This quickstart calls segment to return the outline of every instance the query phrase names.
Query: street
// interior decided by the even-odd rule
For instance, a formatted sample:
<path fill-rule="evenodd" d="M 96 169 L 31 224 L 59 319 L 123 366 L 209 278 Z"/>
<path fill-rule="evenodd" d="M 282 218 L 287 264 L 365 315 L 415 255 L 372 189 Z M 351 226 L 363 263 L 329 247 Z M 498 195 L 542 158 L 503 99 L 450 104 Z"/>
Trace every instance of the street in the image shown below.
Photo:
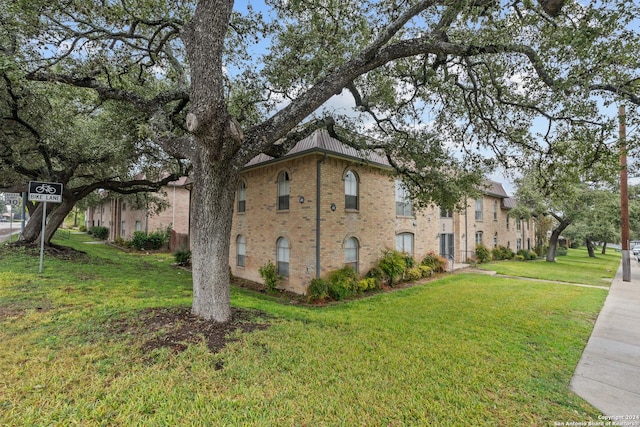
<path fill-rule="evenodd" d="M 21 221 L 14 221 L 13 223 L 7 222 L 0 222 L 0 243 L 6 241 L 9 237 L 10 233 L 16 234 L 20 232 L 21 228 Z"/>

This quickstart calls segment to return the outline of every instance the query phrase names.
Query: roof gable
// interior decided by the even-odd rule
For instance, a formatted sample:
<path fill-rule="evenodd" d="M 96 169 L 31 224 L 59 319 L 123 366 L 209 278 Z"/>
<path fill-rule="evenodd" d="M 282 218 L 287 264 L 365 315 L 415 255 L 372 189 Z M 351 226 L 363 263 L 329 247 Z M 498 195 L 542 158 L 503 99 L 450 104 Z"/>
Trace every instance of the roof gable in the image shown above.
<path fill-rule="evenodd" d="M 330 136 L 326 129 L 319 129 L 307 137 L 301 140 L 286 154 L 278 159 L 264 154 L 260 154 L 249 161 L 244 168 L 250 168 L 264 165 L 272 162 L 279 161 L 316 152 L 323 153 L 356 161 L 369 163 L 373 165 L 385 168 L 391 168 L 390 164 L 387 160 L 385 156 L 373 150 L 361 151 L 349 146 Z"/>

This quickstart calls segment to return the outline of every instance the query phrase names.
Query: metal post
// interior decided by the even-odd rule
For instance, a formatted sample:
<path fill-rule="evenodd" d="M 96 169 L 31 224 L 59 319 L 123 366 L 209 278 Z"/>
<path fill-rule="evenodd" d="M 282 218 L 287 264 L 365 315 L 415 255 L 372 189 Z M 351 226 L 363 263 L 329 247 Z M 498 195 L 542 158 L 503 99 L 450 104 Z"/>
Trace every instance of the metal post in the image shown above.
<path fill-rule="evenodd" d="M 41 233 L 41 241 L 40 256 L 39 273 L 42 273 L 43 267 L 43 260 L 44 248 L 45 234 L 46 212 L 47 202 L 43 202 L 42 226 Z"/>
<path fill-rule="evenodd" d="M 21 217 L 22 215 L 21 222 L 21 231 L 20 236 L 24 235 L 25 224 L 26 208 L 27 193 L 26 192 L 22 192 L 22 206 Z"/>
<path fill-rule="evenodd" d="M 9 237 L 9 241 L 11 241 L 11 239 L 13 232 L 12 228 L 13 222 L 13 204 L 10 204 L 9 207 L 9 212 L 10 216 L 9 219 L 10 223 Z"/>
<path fill-rule="evenodd" d="M 630 258 L 629 206 L 628 185 L 626 142 L 625 107 L 620 105 L 619 110 L 619 135 L 621 144 L 620 151 L 620 186 L 621 208 L 621 221 L 622 259 L 623 281 L 630 282 L 631 271 Z"/>

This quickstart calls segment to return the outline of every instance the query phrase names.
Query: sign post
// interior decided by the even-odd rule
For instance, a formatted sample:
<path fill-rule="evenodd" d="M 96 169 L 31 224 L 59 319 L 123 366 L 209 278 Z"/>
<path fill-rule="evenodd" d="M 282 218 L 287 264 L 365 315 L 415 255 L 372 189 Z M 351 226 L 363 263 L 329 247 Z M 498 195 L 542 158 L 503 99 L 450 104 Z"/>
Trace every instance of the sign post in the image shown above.
<path fill-rule="evenodd" d="M 29 184 L 29 189 L 28 200 L 31 201 L 43 202 L 41 237 L 40 260 L 39 273 L 42 273 L 43 265 L 44 244 L 45 236 L 46 214 L 47 202 L 58 203 L 62 202 L 63 183 L 57 183 L 37 182 L 31 181 Z"/>
<path fill-rule="evenodd" d="M 10 228 L 9 235 L 11 239 L 13 233 L 12 226 L 13 224 L 14 206 L 19 206 L 20 202 L 20 193 L 5 193 L 5 201 L 9 206 L 10 211 L 9 212 L 10 216 L 9 218 L 10 224 Z"/>

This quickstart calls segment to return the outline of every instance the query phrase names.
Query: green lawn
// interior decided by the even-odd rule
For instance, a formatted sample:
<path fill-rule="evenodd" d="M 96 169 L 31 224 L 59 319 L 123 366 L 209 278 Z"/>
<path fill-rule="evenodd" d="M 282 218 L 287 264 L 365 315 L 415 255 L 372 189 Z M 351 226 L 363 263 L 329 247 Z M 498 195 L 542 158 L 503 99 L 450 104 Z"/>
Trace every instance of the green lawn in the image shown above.
<path fill-rule="evenodd" d="M 551 263 L 541 259 L 533 261 L 501 261 L 478 265 L 479 268 L 494 271 L 500 274 L 540 279 L 601 286 L 609 286 L 620 264 L 621 255 L 610 248 L 605 255 L 601 255 L 599 247 L 594 258 L 589 257 L 586 248 L 569 249 L 567 256 L 557 256 L 555 262 Z"/>
<path fill-rule="evenodd" d="M 551 425 L 555 422 L 597 420 L 598 412 L 568 390 L 568 385 L 606 295 L 605 290 L 468 274 L 451 275 L 427 284 L 328 307 L 309 307 L 289 304 L 234 288 L 231 298 L 235 307 L 262 310 L 270 315 L 270 328 L 241 336 L 215 355 L 203 344 L 189 346 L 183 353 L 165 349 L 144 353 L 142 343 L 160 332 L 134 335 L 112 327 L 122 321 L 135 322 L 146 308 L 190 306 L 190 275 L 169 265 L 173 260 L 167 255 L 130 255 L 105 246 L 83 244 L 84 236 L 73 236 L 67 243 L 90 253 L 86 259 L 64 261 L 46 258 L 44 274 L 37 275 L 37 254 L 0 252 L 0 425 L 22 426 L 57 425 L 120 425 L 165 426 L 171 425 L 342 426 L 467 425 L 480 426 Z"/>

